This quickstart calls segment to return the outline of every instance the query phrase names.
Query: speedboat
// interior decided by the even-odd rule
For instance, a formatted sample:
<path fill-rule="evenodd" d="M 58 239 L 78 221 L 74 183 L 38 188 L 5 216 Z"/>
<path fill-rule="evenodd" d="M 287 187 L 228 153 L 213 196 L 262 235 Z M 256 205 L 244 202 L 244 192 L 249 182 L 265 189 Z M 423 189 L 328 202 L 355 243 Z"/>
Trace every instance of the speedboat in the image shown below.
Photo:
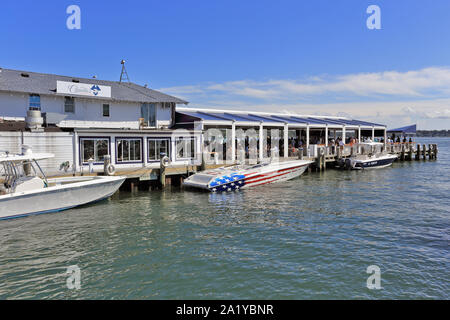
<path fill-rule="evenodd" d="M 295 160 L 282 162 L 266 163 L 254 165 L 238 165 L 202 171 L 191 176 L 186 179 L 183 184 L 186 186 L 208 190 L 214 192 L 232 191 L 265 184 L 283 182 L 300 176 L 308 167 L 313 162 L 308 160 Z"/>
<path fill-rule="evenodd" d="M 0 212 L 0 219 L 20 217 L 35 214 L 39 214 L 60 211 L 91 203 L 105 199 L 109 197 L 117 191 L 124 181 L 126 177 L 116 176 L 92 176 L 70 177 L 47 179 L 38 162 L 38 161 L 54 157 L 54 154 L 42 153 L 33 153 L 29 149 L 18 155 L 12 155 L 8 153 L 0 154 L 0 164 L 3 168 L 3 172 L 0 171 Z"/>
<path fill-rule="evenodd" d="M 361 143 L 360 145 L 363 150 L 363 154 L 355 156 L 345 159 L 341 159 L 338 163 L 338 167 L 345 169 L 359 170 L 366 169 L 373 169 L 384 168 L 390 166 L 397 159 L 397 155 L 383 153 L 377 151 L 377 148 L 381 148 L 383 145 L 383 143 L 373 142 L 368 142 L 366 143 Z"/>
<path fill-rule="evenodd" d="M 384 168 L 390 166 L 397 159 L 397 155 L 387 154 L 379 154 L 375 155 L 362 155 L 351 158 L 346 159 L 343 163 L 345 168 L 355 170 L 369 169 L 373 169 Z"/>

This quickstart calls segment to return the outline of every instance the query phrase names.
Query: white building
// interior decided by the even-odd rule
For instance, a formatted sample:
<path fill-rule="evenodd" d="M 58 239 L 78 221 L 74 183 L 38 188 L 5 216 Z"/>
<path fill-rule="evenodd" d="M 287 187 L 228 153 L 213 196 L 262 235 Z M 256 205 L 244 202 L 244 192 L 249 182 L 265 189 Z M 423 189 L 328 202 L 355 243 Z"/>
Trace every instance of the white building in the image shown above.
<path fill-rule="evenodd" d="M 194 140 L 195 144 L 191 153 L 191 138 L 184 138 L 169 128 L 174 125 L 176 104 L 187 104 L 187 102 L 172 96 L 132 83 L 87 79 L 5 69 L 0 69 L 0 150 L 7 150 L 11 152 L 18 152 L 22 142 L 32 147 L 35 151 L 55 153 L 56 157 L 44 164 L 45 169 L 56 175 L 62 163 L 69 162 L 72 170 L 79 172 L 93 160 L 96 171 L 103 170 L 103 159 L 106 154 L 111 155 L 111 160 L 118 170 L 143 167 L 159 167 L 160 152 L 168 154 L 174 164 L 185 164 L 195 162 L 199 139 Z M 27 131 L 25 118 L 29 110 L 41 111 L 44 121 L 44 129 Z M 178 153 L 174 152 L 177 143 L 186 145 Z M 183 134 L 188 137 L 193 134 L 192 130 Z"/>
<path fill-rule="evenodd" d="M 57 174 L 64 163 L 70 165 L 70 171 L 85 172 L 90 162 L 96 171 L 103 171 L 104 155 L 110 155 L 112 164 L 118 169 L 158 168 L 162 152 L 169 156 L 172 165 L 201 165 L 203 152 L 220 153 L 225 160 L 233 162 L 246 153 L 248 158 L 248 147 L 254 148 L 260 160 L 271 155 L 274 147 L 282 157 L 292 156 L 292 150 L 303 150 L 304 155 L 316 155 L 318 146 L 327 146 L 336 139 L 344 140 L 369 138 L 373 140 L 377 137 L 386 141 L 386 125 L 339 117 L 261 112 L 186 108 L 176 106 L 187 102 L 137 84 L 62 76 L 4 69 L 0 69 L 0 149 L 18 153 L 22 143 L 31 146 L 35 152 L 55 153 L 55 159 L 44 162 L 44 168 L 52 174 Z M 25 116 L 39 110 L 43 114 L 44 125 L 42 130 L 29 130 L 36 117 L 29 117 L 26 127 Z M 212 150 L 211 143 L 205 133 L 209 128 L 224 134 L 219 138 L 223 145 Z"/>

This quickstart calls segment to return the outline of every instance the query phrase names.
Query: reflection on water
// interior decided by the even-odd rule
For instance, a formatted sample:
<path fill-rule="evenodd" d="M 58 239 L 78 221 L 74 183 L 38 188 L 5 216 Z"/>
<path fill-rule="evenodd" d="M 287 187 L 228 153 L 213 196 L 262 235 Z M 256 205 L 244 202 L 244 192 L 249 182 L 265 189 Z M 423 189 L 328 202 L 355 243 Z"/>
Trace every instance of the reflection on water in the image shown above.
<path fill-rule="evenodd" d="M 213 193 L 173 190 L 134 193 L 120 192 L 110 200 L 94 205 L 59 213 L 5 221 L 0 224 L 0 298 L 135 298 L 139 299 L 182 298 L 276 298 L 448 298 L 449 197 L 450 139 L 439 139 L 440 152 L 438 161 L 396 163 L 392 168 L 360 172 L 328 170 L 322 173 L 305 174 L 301 178 L 282 184 L 265 185 L 231 193 Z M 366 267 L 373 264 L 381 266 L 383 290 L 374 291 L 366 289 Z M 66 268 L 75 264 L 81 268 L 81 290 L 66 289 Z"/>

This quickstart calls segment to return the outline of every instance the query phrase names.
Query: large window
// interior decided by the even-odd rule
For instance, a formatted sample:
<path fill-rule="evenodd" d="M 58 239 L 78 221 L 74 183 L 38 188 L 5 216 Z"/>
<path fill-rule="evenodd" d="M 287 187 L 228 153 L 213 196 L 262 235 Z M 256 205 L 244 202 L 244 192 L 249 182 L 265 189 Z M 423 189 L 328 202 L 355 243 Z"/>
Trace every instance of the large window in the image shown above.
<path fill-rule="evenodd" d="M 141 118 L 143 118 L 146 126 L 151 127 L 156 127 L 156 105 L 152 103 L 143 103 L 141 106 Z"/>
<path fill-rule="evenodd" d="M 40 95 L 36 94 L 30 94 L 29 99 L 29 109 L 32 110 L 41 110 Z"/>
<path fill-rule="evenodd" d="M 150 138 L 148 140 L 148 155 L 149 161 L 156 161 L 161 159 L 160 154 L 163 153 L 170 157 L 169 153 L 169 149 L 170 139 L 166 138 L 160 138 L 156 139 Z"/>
<path fill-rule="evenodd" d="M 104 156 L 110 154 L 109 149 L 109 138 L 80 138 L 81 162 L 86 165 L 91 158 L 95 163 L 99 163 L 104 161 Z"/>
<path fill-rule="evenodd" d="M 195 137 L 184 137 L 182 138 L 177 138 L 176 141 L 176 158 L 179 159 L 195 159 L 196 157 L 196 141 Z"/>
<path fill-rule="evenodd" d="M 65 97 L 64 104 L 64 112 L 69 113 L 75 113 L 75 101 L 73 97 Z"/>
<path fill-rule="evenodd" d="M 132 162 L 142 162 L 142 139 L 138 138 L 116 138 L 116 145 L 117 163 Z"/>

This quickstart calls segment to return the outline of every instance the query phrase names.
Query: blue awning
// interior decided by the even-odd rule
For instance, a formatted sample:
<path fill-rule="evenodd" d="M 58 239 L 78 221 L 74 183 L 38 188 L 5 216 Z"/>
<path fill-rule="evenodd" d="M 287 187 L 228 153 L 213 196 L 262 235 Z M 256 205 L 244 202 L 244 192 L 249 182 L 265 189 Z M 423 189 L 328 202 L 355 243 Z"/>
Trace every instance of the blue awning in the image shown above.
<path fill-rule="evenodd" d="M 292 114 L 268 113 L 261 113 L 249 111 L 247 112 L 236 112 L 225 110 L 215 110 L 201 109 L 185 110 L 188 108 L 181 110 L 177 108 L 176 113 L 182 115 L 186 115 L 198 119 L 212 122 L 219 121 L 234 121 L 253 125 L 253 123 L 257 125 L 266 123 L 268 125 L 282 126 L 286 123 L 295 126 L 304 126 L 309 125 L 313 127 L 321 128 L 325 126 L 334 127 L 339 127 L 343 126 L 350 127 L 358 127 L 360 126 L 364 128 L 379 127 L 386 127 L 383 125 L 365 121 L 342 118 L 325 117 L 305 116 Z"/>
<path fill-rule="evenodd" d="M 417 126 L 416 124 L 412 125 L 399 128 L 387 130 L 387 132 L 399 133 L 406 134 L 416 134 Z"/>

